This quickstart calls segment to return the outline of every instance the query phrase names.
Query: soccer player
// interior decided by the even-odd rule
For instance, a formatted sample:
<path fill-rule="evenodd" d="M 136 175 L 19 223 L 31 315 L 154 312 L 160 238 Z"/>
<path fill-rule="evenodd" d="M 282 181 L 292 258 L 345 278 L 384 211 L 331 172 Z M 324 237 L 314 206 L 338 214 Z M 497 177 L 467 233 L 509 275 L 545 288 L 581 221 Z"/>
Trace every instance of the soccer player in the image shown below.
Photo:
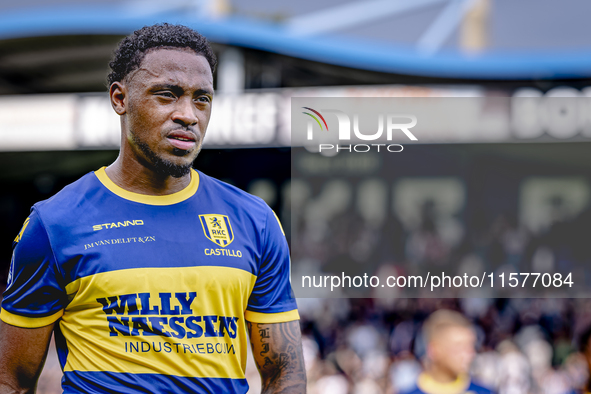
<path fill-rule="evenodd" d="M 581 393 L 591 393 L 591 326 L 589 326 L 581 333 L 579 340 L 579 344 L 580 352 L 584 355 L 587 365 L 589 373 L 587 382 L 583 388 L 576 388 L 571 392 L 572 394 Z"/>
<path fill-rule="evenodd" d="M 33 393 L 53 332 L 64 377 L 61 383 L 65 393 L 247 393 L 248 386 L 244 376 L 247 352 L 247 330 L 262 379 L 263 393 L 305 393 L 305 380 L 297 306 L 289 282 L 289 256 L 287 243 L 278 219 L 263 201 L 191 168 L 201 148 L 212 109 L 215 57 L 205 38 L 187 27 L 166 24 L 144 27 L 122 40 L 114 55 L 109 76 L 111 106 L 121 119 L 121 147 L 119 157 L 109 166 L 86 175 L 51 198 L 34 205 L 14 243 L 10 272 L 0 315 L 0 393 Z"/>
<path fill-rule="evenodd" d="M 472 382 L 468 374 L 473 359 L 475 355 L 475 347 L 476 335 L 470 322 L 458 312 L 447 310 L 439 310 L 430 315 L 423 325 L 423 336 L 426 343 L 426 353 L 425 370 L 419 375 L 415 389 L 408 394 L 438 394 L 442 393 L 453 394 L 475 393 L 480 394 L 490 394 L 491 391 Z"/>

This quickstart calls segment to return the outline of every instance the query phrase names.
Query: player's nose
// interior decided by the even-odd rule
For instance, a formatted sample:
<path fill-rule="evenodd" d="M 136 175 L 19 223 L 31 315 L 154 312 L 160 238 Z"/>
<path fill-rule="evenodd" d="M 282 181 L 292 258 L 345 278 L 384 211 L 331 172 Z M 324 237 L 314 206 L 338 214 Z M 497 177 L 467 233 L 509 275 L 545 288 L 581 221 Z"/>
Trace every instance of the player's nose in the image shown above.
<path fill-rule="evenodd" d="M 172 115 L 172 120 L 176 123 L 182 125 L 183 127 L 187 127 L 195 125 L 198 121 L 197 113 L 197 109 L 193 103 L 192 99 L 186 98 L 182 98 L 177 101 L 176 108 Z"/>

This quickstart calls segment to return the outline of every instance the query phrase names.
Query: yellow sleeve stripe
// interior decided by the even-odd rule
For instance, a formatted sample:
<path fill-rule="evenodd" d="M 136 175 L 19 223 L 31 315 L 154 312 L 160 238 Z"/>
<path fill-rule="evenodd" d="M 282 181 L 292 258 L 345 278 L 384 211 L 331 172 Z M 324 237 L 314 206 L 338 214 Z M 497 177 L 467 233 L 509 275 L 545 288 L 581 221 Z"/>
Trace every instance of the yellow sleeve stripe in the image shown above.
<path fill-rule="evenodd" d="M 285 232 L 284 231 L 281 223 L 278 217 L 274 211 L 273 212 L 273 213 L 276 219 L 279 224 L 281 230 L 284 236 L 285 236 Z"/>
<path fill-rule="evenodd" d="M 54 314 L 49 316 L 35 318 L 27 317 L 11 313 L 2 308 L 0 312 L 0 320 L 10 325 L 25 328 L 38 328 L 46 326 L 51 324 L 58 320 L 63 314 L 63 309 Z"/>
<path fill-rule="evenodd" d="M 263 313 L 255 312 L 247 310 L 245 313 L 245 318 L 247 321 L 259 323 L 279 323 L 292 321 L 301 319 L 297 309 L 290 311 L 286 312 L 274 313 Z"/>
<path fill-rule="evenodd" d="M 23 224 L 23 225 L 19 233 L 16 237 L 14 241 L 15 242 L 19 242 L 23 235 L 25 230 L 27 227 L 29 223 L 30 219 L 30 217 L 27 217 Z"/>

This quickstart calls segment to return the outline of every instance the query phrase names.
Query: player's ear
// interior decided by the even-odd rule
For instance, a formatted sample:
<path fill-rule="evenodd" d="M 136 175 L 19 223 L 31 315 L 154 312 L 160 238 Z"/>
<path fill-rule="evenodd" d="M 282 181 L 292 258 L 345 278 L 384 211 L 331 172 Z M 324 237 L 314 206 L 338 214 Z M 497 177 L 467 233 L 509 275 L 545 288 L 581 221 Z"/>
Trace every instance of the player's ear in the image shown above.
<path fill-rule="evenodd" d="M 126 112 L 126 103 L 125 99 L 127 94 L 127 89 L 124 83 L 120 82 L 113 82 L 110 87 L 110 98 L 111 104 L 113 108 L 118 115 L 124 115 Z"/>
<path fill-rule="evenodd" d="M 431 361 L 437 358 L 437 351 L 436 347 L 432 342 L 427 344 L 426 345 L 426 355 L 429 361 L 430 360 Z"/>

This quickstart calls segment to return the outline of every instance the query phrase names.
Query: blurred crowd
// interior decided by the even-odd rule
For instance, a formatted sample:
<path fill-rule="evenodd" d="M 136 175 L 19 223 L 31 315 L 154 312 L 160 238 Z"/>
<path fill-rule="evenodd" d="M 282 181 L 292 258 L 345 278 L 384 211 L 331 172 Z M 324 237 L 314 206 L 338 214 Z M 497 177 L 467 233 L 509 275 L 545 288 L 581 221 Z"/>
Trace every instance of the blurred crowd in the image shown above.
<path fill-rule="evenodd" d="M 586 360 L 578 348 L 578 337 L 591 322 L 591 301 L 584 299 L 468 299 L 300 299 L 299 304 L 304 336 L 304 348 L 310 393 L 357 394 L 399 393 L 413 389 L 427 352 L 421 328 L 423 322 L 430 313 L 443 308 L 457 310 L 473 322 L 477 333 L 476 354 L 471 370 L 473 380 L 500 393 L 523 394 L 531 393 L 558 394 L 581 389 L 586 383 L 588 376 Z"/>

